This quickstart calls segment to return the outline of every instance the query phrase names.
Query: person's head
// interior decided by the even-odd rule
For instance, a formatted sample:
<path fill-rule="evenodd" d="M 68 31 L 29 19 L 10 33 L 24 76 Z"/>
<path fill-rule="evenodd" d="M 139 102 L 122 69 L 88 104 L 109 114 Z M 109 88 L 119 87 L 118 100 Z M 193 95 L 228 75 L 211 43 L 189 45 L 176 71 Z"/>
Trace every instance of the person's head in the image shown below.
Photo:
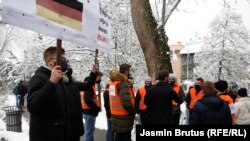
<path fill-rule="evenodd" d="M 147 88 L 152 86 L 152 78 L 150 77 L 146 77 L 145 82 L 145 87 Z"/>
<path fill-rule="evenodd" d="M 237 92 L 237 96 L 242 97 L 247 97 L 248 96 L 247 91 L 247 89 L 245 88 L 240 88 Z"/>
<path fill-rule="evenodd" d="M 108 90 L 110 85 L 108 84 L 106 84 L 105 89 Z"/>
<path fill-rule="evenodd" d="M 51 69 L 55 66 L 56 62 L 56 60 L 57 48 L 55 47 L 50 47 L 46 49 L 43 55 L 46 65 Z M 61 57 L 64 57 L 65 51 L 62 47 L 61 52 Z"/>
<path fill-rule="evenodd" d="M 219 93 L 223 93 L 224 92 L 228 89 L 228 85 L 227 81 L 222 80 L 218 80 L 220 81 L 214 83 L 216 91 Z"/>
<path fill-rule="evenodd" d="M 164 71 L 160 71 L 158 75 L 158 79 L 156 80 L 159 80 L 161 82 L 167 82 L 168 80 L 168 78 L 169 74 L 167 70 L 162 70 Z"/>
<path fill-rule="evenodd" d="M 127 76 L 128 78 L 130 74 L 130 71 L 131 65 L 124 63 L 125 64 L 121 64 L 120 67 L 119 72 Z"/>
<path fill-rule="evenodd" d="M 215 95 L 215 87 L 213 83 L 209 81 L 206 81 L 201 84 L 201 89 L 204 93 L 204 94 L 208 95 L 207 94 L 211 95 Z"/>
<path fill-rule="evenodd" d="M 103 75 L 101 72 L 98 72 L 96 79 L 95 83 L 96 82 L 98 84 L 100 84 L 101 80 L 101 79 Z"/>
<path fill-rule="evenodd" d="M 20 80 L 19 84 L 22 85 L 24 84 L 24 81 L 22 80 Z"/>
<path fill-rule="evenodd" d="M 200 91 L 201 89 L 201 84 L 202 84 L 204 80 L 201 78 L 197 78 L 195 82 L 195 87 L 196 91 Z"/>
<path fill-rule="evenodd" d="M 170 73 L 169 75 L 169 79 L 168 80 L 169 84 L 173 86 L 176 82 L 177 79 L 175 74 L 174 73 Z"/>

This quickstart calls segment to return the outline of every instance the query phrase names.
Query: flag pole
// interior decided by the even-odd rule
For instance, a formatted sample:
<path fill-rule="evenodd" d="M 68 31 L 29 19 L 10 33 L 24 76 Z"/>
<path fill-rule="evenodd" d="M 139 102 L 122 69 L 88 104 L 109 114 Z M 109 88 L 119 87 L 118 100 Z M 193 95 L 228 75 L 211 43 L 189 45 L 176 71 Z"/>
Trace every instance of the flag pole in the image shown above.
<path fill-rule="evenodd" d="M 97 85 L 98 97 L 100 104 L 101 106 L 101 86 L 99 82 Z M 99 62 L 97 58 L 98 56 L 98 52 L 99 52 L 97 48 L 95 51 L 95 64 L 97 64 L 99 68 Z M 100 107 L 100 112 L 102 109 L 100 105 Z M 98 69 L 98 74 L 99 75 L 100 75 L 99 72 L 100 73 Z"/>
<path fill-rule="evenodd" d="M 56 55 L 57 60 L 56 64 L 59 65 L 61 64 L 61 54 L 62 46 L 61 48 L 62 40 L 61 39 L 57 39 L 57 47 L 56 45 L 57 53 L 57 57 Z"/>

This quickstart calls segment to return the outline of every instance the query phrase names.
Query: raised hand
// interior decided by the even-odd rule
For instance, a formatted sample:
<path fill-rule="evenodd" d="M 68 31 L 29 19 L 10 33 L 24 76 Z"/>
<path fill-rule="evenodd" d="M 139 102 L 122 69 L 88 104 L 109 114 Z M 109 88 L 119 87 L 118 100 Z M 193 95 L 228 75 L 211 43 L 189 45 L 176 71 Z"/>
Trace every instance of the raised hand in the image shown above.
<path fill-rule="evenodd" d="M 62 77 L 62 73 L 63 74 L 61 70 L 61 67 L 59 66 L 55 66 L 51 71 L 50 81 L 55 84 L 57 84 Z"/>
<path fill-rule="evenodd" d="M 99 65 L 98 64 L 94 64 L 92 68 L 92 72 L 96 73 L 97 72 L 99 71 Z"/>

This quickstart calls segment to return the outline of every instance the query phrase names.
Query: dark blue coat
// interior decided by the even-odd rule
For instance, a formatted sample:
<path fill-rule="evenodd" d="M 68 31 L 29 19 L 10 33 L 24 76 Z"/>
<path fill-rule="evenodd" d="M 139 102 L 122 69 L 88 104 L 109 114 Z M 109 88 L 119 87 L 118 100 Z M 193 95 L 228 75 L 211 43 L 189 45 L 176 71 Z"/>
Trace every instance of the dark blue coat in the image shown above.
<path fill-rule="evenodd" d="M 228 125 L 232 124 L 232 119 L 230 110 L 228 105 L 217 96 L 212 94 L 207 94 L 195 104 L 195 105 L 190 118 L 190 124 L 228 124 Z"/>

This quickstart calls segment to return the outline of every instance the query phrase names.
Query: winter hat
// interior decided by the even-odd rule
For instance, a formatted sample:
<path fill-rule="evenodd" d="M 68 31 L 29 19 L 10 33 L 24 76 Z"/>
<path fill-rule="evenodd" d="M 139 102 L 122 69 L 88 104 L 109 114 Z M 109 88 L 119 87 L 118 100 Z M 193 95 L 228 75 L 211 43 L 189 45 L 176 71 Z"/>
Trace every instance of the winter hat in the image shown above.
<path fill-rule="evenodd" d="M 219 80 L 219 81 L 214 83 L 215 87 L 218 91 L 223 92 L 228 89 L 228 83 L 227 82 L 223 80 Z"/>
<path fill-rule="evenodd" d="M 152 78 L 148 76 L 148 77 L 145 78 L 145 81 L 152 81 Z"/>
<path fill-rule="evenodd" d="M 169 76 L 170 79 L 172 79 L 176 78 L 176 74 L 172 73 L 170 73 Z"/>
<path fill-rule="evenodd" d="M 237 96 L 244 97 L 248 96 L 247 91 L 247 89 L 245 88 L 240 88 L 237 93 L 239 95 Z"/>

